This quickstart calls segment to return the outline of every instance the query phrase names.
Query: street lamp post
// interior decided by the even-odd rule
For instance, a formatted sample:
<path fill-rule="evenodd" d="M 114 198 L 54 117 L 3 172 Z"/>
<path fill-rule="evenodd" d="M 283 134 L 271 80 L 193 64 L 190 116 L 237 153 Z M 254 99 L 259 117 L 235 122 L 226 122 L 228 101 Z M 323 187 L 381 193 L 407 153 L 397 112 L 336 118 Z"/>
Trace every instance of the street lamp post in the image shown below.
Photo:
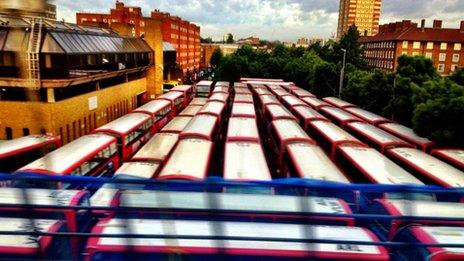
<path fill-rule="evenodd" d="M 344 82 L 344 77 L 346 61 L 346 49 L 341 49 L 343 52 L 343 60 L 342 67 L 340 75 L 339 90 L 339 92 L 338 97 L 341 98 L 341 95 Z"/>

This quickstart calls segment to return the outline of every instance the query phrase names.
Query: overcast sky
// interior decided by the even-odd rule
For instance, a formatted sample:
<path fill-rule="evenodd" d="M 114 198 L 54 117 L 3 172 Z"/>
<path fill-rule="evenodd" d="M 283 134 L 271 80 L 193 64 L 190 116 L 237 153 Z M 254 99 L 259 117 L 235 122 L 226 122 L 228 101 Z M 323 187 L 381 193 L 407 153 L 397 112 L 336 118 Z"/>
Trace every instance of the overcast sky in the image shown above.
<path fill-rule="evenodd" d="M 235 39 L 255 35 L 263 39 L 287 41 L 294 41 L 300 37 L 329 37 L 336 32 L 339 0 L 124 0 L 125 5 L 133 5 L 142 7 L 144 14 L 148 15 L 151 10 L 158 9 L 169 12 L 200 25 L 202 37 L 212 37 L 216 40 L 222 39 L 222 35 L 229 32 L 233 34 Z M 464 19 L 464 0 L 383 0 L 382 7 L 381 24 L 404 19 L 418 21 L 423 18 L 427 19 L 427 26 L 431 25 L 433 19 L 442 19 L 445 27 L 459 27 L 459 21 Z M 75 13 L 79 11 L 108 13 L 110 8 L 114 7 L 115 0 L 55 0 L 58 10 L 58 19 L 64 19 L 69 22 L 75 22 Z"/>

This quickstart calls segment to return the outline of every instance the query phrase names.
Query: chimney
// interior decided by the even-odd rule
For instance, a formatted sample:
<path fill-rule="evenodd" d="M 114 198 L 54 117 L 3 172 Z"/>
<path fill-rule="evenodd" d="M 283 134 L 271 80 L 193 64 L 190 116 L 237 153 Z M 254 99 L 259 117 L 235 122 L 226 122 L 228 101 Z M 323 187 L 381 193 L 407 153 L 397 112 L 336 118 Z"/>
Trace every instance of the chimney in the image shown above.
<path fill-rule="evenodd" d="M 442 20 L 434 20 L 433 23 L 433 28 L 436 29 L 441 29 L 442 27 Z"/>
<path fill-rule="evenodd" d="M 461 21 L 460 24 L 460 32 L 463 33 L 464 33 L 464 21 Z"/>
<path fill-rule="evenodd" d="M 425 28 L 425 19 L 422 19 L 421 22 L 421 31 L 424 32 Z"/>

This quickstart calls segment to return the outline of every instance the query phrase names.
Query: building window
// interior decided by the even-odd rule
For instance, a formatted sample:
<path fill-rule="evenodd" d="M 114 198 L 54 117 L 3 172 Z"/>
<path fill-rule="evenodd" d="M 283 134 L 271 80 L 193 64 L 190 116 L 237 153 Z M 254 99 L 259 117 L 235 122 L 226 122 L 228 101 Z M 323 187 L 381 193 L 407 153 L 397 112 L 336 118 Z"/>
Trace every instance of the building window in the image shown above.
<path fill-rule="evenodd" d="M 417 41 L 416 41 L 414 42 L 413 43 L 413 48 L 416 49 L 420 49 L 421 43 Z"/>
<path fill-rule="evenodd" d="M 30 135 L 30 131 L 29 128 L 23 128 L 23 136 L 29 136 Z"/>
<path fill-rule="evenodd" d="M 425 57 L 431 59 L 432 59 L 432 53 L 431 52 L 427 52 L 426 54 L 425 52 Z"/>
<path fill-rule="evenodd" d="M 460 51 L 461 49 L 461 43 L 455 43 L 454 46 L 454 50 L 456 51 Z"/>
<path fill-rule="evenodd" d="M 6 127 L 5 130 L 6 138 L 7 140 L 11 140 L 13 137 L 13 132 L 11 127 Z"/>
<path fill-rule="evenodd" d="M 402 46 L 404 48 L 408 48 L 408 41 L 403 41 Z"/>
<path fill-rule="evenodd" d="M 456 70 L 457 66 L 458 65 L 451 65 L 451 71 L 454 72 Z"/>
<path fill-rule="evenodd" d="M 445 65 L 443 64 L 438 64 L 438 72 L 443 73 L 445 68 Z"/>
<path fill-rule="evenodd" d="M 439 56 L 439 61 L 445 61 L 446 59 L 446 53 L 440 53 Z"/>
<path fill-rule="evenodd" d="M 407 55 L 408 54 L 407 51 L 403 51 L 402 50 L 401 55 Z"/>
<path fill-rule="evenodd" d="M 420 53 L 416 51 L 412 53 L 413 56 L 417 56 L 421 54 Z"/>
<path fill-rule="evenodd" d="M 429 50 L 433 49 L 434 45 L 434 43 L 432 42 L 427 42 L 427 44 L 426 48 Z"/>
<path fill-rule="evenodd" d="M 87 21 L 87 18 L 83 18 L 82 17 L 81 22 L 83 22 Z"/>
<path fill-rule="evenodd" d="M 441 51 L 442 50 L 446 50 L 447 48 L 447 43 L 441 43 L 440 46 Z"/>
<path fill-rule="evenodd" d="M 460 58 L 460 54 L 453 54 L 452 58 L 452 62 L 459 62 Z"/>
<path fill-rule="evenodd" d="M 95 22 L 98 20 L 95 18 L 93 18 L 92 21 Z"/>
<path fill-rule="evenodd" d="M 105 18 L 104 20 L 103 18 L 103 22 L 106 23 L 109 21 Z"/>
<path fill-rule="evenodd" d="M 129 12 L 133 12 L 133 8 L 129 8 Z"/>

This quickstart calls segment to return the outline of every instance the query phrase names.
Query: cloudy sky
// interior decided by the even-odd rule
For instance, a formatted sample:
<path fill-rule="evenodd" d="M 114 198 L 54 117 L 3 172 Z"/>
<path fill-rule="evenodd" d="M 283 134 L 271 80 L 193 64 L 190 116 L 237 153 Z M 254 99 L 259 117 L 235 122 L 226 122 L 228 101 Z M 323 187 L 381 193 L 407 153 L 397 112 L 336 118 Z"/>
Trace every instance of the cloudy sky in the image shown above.
<path fill-rule="evenodd" d="M 147 16 L 152 9 L 160 9 L 189 20 L 201 26 L 201 33 L 203 37 L 212 37 L 217 40 L 222 39 L 222 35 L 229 32 L 233 34 L 236 39 L 252 35 L 256 35 L 263 39 L 287 41 L 294 41 L 300 37 L 329 37 L 336 32 L 339 0 L 123 0 L 126 5 L 140 6 Z M 431 25 L 433 19 L 439 19 L 444 20 L 444 27 L 458 27 L 460 19 L 464 20 L 464 0 L 383 0 L 382 7 L 381 24 L 404 19 L 417 20 L 424 18 L 428 20 L 427 25 Z M 58 7 L 58 18 L 71 22 L 75 22 L 75 12 L 79 11 L 94 12 L 109 12 L 110 7 L 114 7 L 115 0 L 54 0 Z"/>

